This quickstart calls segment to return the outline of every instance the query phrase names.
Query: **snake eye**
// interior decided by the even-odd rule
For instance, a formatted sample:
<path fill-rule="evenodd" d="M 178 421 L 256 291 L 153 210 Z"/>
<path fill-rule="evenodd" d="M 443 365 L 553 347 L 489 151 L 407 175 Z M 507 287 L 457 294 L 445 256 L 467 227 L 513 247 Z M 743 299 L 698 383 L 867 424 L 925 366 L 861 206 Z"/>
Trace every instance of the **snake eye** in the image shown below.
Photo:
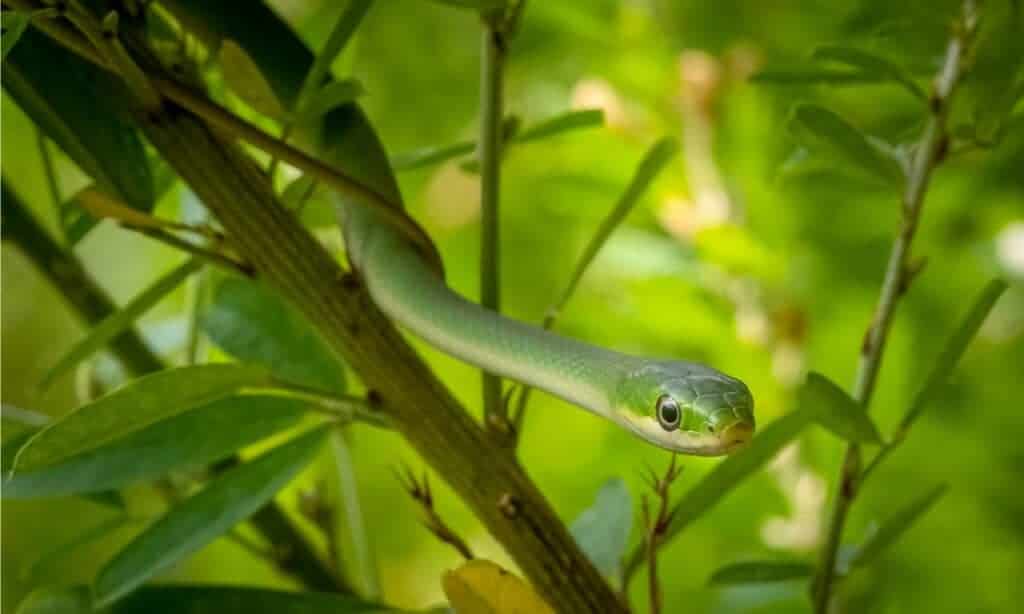
<path fill-rule="evenodd" d="M 681 411 L 676 401 L 670 395 L 663 395 L 657 400 L 656 407 L 659 424 L 667 431 L 672 431 L 679 428 L 681 420 Z"/>

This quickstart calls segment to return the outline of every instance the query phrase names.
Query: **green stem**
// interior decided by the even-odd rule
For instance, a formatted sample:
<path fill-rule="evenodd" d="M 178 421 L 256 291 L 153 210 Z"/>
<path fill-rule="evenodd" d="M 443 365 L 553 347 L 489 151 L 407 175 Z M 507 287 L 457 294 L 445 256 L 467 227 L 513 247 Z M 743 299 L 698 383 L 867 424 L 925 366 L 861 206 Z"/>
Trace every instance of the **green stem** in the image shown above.
<path fill-rule="evenodd" d="M 909 170 L 903 200 L 903 220 L 891 252 L 872 324 L 866 334 L 852 392 L 852 397 L 867 409 L 870 403 L 880 368 L 887 338 L 898 302 L 907 289 L 911 275 L 908 269 L 910 247 L 916 232 L 931 174 L 942 161 L 947 143 L 946 122 L 953 93 L 963 74 L 965 54 L 976 30 L 978 19 L 976 0 L 964 0 L 961 21 L 947 47 L 944 61 L 935 81 L 931 102 L 931 114 L 920 138 Z M 842 468 L 813 587 L 814 610 L 816 614 L 826 614 L 830 602 L 835 576 L 835 567 L 846 518 L 856 495 L 862 475 L 860 446 L 852 444 L 847 449 Z"/>
<path fill-rule="evenodd" d="M 359 495 L 353 462 L 344 430 L 336 427 L 331 433 L 331 446 L 338 482 L 338 492 L 339 502 L 345 513 L 345 523 L 350 533 L 356 567 L 360 570 L 363 581 L 363 597 L 369 600 L 379 600 L 381 591 L 375 562 L 369 540 L 369 534 L 366 528 Z M 343 561 L 337 560 L 335 564 L 342 569 Z M 331 529 L 338 531 L 337 521 Z"/>
<path fill-rule="evenodd" d="M 500 251 L 499 218 L 500 178 L 502 140 L 502 99 L 505 46 L 502 30 L 503 12 L 484 17 L 481 39 L 480 121 L 479 151 L 481 182 L 480 304 L 485 308 L 500 312 Z M 498 376 L 483 371 L 483 402 L 485 423 L 496 432 L 509 432 L 506 407 L 502 400 L 502 383 Z"/>

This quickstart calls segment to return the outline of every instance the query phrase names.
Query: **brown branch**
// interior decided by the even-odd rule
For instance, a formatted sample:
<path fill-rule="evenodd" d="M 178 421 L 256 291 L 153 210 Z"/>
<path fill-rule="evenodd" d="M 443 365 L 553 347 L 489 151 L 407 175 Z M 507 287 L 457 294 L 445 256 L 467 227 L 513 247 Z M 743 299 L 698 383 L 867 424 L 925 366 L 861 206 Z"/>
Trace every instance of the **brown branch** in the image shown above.
<path fill-rule="evenodd" d="M 673 515 L 670 509 L 670 487 L 682 472 L 682 468 L 677 466 L 677 455 L 673 454 L 669 465 L 663 477 L 659 478 L 651 469 L 648 483 L 658 502 L 657 513 L 652 517 L 648 497 L 644 495 L 641 508 L 645 526 L 645 551 L 648 568 L 648 585 L 650 609 L 651 614 L 659 614 L 662 610 L 662 597 L 657 568 L 657 552 L 666 534 Z M 625 592 L 627 585 L 625 581 L 622 588 Z"/>

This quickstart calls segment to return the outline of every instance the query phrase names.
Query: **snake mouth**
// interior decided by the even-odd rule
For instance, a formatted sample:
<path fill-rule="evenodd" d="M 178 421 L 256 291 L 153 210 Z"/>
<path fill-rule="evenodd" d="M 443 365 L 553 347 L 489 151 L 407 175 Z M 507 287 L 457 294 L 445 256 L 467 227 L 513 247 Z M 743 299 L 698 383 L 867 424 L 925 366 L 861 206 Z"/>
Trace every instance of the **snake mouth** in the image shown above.
<path fill-rule="evenodd" d="M 626 410 L 618 412 L 616 421 L 626 428 L 652 443 L 670 451 L 697 456 L 721 456 L 729 454 L 746 445 L 752 438 L 754 431 L 754 425 L 748 421 L 740 420 L 726 426 L 717 434 L 683 430 L 665 431 L 654 417 L 636 415 Z"/>
<path fill-rule="evenodd" d="M 721 434 L 722 447 L 727 452 L 731 452 L 746 445 L 752 439 L 754 432 L 754 426 L 750 423 L 746 421 L 738 421 L 726 427 Z"/>

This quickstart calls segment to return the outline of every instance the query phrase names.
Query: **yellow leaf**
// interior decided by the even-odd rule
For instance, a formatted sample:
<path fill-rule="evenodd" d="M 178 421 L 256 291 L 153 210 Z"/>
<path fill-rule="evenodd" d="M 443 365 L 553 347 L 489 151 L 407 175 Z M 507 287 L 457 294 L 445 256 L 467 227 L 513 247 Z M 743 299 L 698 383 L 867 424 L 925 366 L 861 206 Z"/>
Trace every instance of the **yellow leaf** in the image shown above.
<path fill-rule="evenodd" d="M 94 186 L 89 186 L 80 191 L 75 195 L 74 199 L 78 204 L 95 218 L 110 218 L 134 227 L 141 228 L 158 229 L 162 228 L 187 229 L 188 227 L 174 222 L 161 220 L 142 211 L 132 208 L 116 197 Z"/>
<path fill-rule="evenodd" d="M 442 578 L 442 587 L 451 605 L 457 614 L 554 614 L 554 610 L 524 581 L 491 561 L 476 559 L 470 561 L 453 571 L 446 572 Z"/>
<path fill-rule="evenodd" d="M 282 119 L 286 113 L 277 96 L 257 65 L 242 47 L 232 40 L 228 39 L 222 43 L 219 54 L 219 59 L 225 81 L 233 93 L 256 111 L 271 118 Z"/>

